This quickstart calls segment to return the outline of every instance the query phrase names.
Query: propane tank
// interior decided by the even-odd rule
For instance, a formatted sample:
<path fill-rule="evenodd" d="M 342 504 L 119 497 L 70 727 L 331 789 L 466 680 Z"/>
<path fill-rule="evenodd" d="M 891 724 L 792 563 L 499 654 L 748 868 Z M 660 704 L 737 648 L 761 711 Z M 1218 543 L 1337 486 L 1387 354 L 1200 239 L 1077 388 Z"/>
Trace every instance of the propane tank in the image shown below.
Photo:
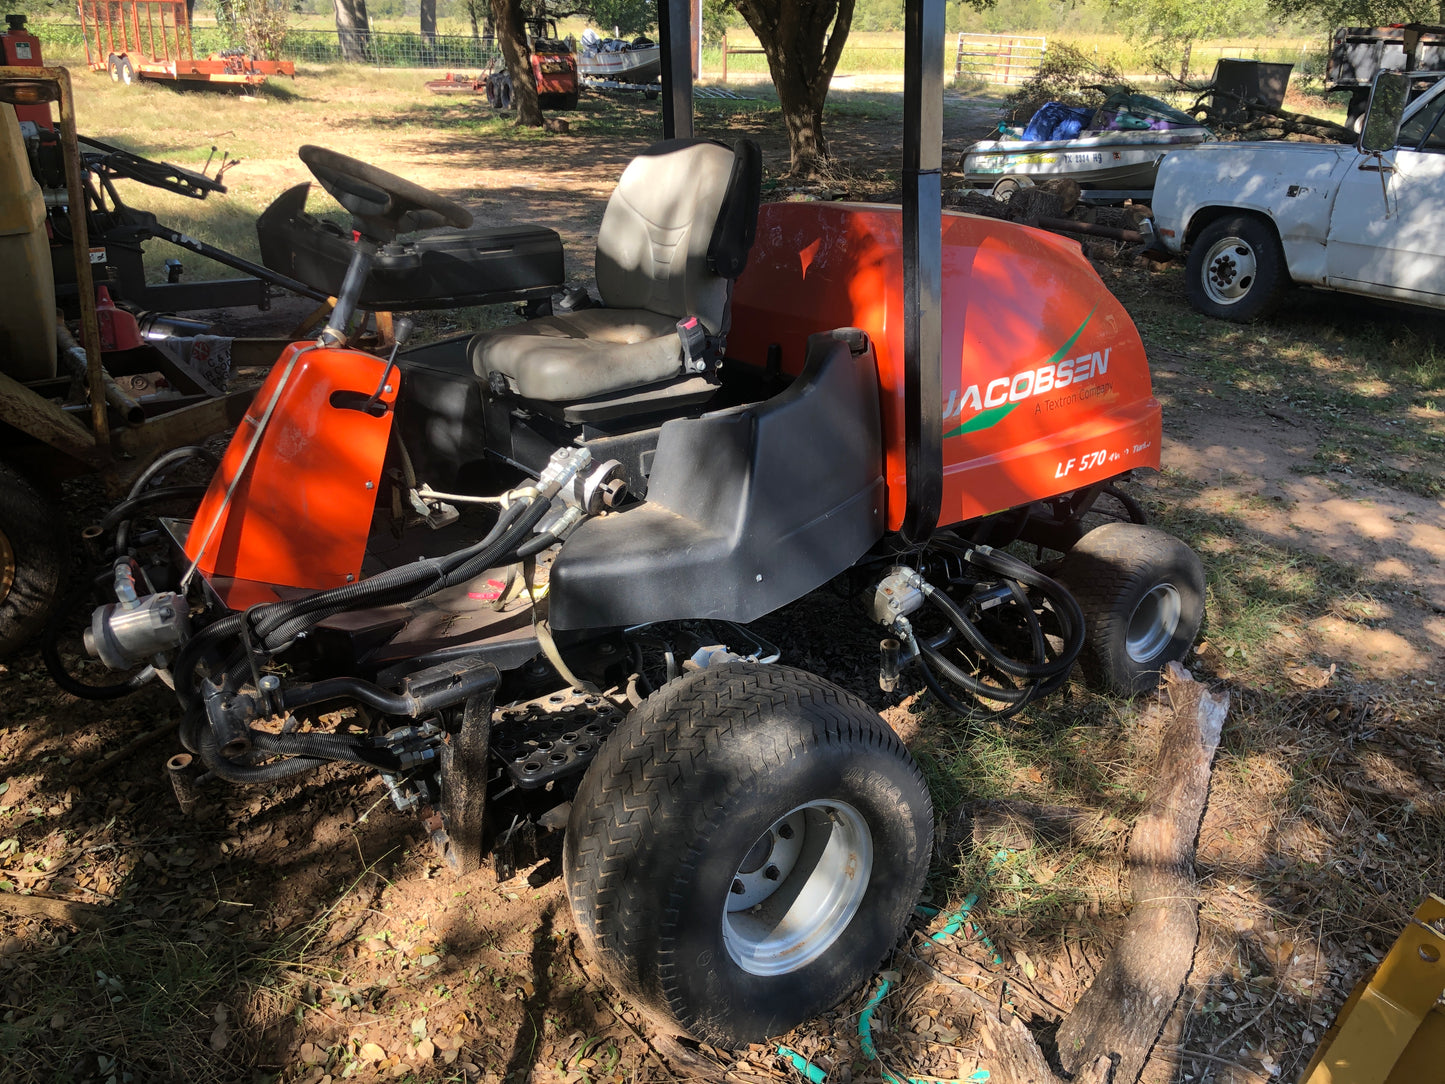
<path fill-rule="evenodd" d="M 0 36 L 0 64 L 16 67 L 43 67 L 39 39 L 25 29 L 27 18 L 24 14 L 10 14 L 5 16 L 8 26 Z M 21 126 L 22 135 L 29 140 L 37 134 L 33 129 L 39 128 L 54 129 L 49 104 L 17 105 L 15 109 Z"/>

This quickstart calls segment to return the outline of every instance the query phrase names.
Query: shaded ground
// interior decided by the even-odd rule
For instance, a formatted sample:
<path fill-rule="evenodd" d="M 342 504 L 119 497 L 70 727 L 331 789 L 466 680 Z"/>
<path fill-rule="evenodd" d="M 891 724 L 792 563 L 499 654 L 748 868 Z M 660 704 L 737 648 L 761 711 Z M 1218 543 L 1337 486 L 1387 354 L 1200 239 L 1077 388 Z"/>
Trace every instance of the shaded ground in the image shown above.
<path fill-rule="evenodd" d="M 1203 553 L 1210 576 L 1210 622 L 1192 667 L 1232 690 L 1233 704 L 1200 842 L 1203 937 L 1191 980 L 1146 1079 L 1244 1081 L 1294 1076 L 1346 991 L 1445 867 L 1441 620 L 1445 371 L 1435 325 L 1402 310 L 1302 296 L 1273 324 L 1244 328 L 1204 321 L 1185 308 L 1177 275 L 1108 264 L 1100 270 L 1140 324 L 1166 411 L 1165 473 L 1134 488 L 1151 512 Z M 100 772 L 101 757 L 174 719 L 174 700 L 157 688 L 115 704 L 91 704 L 55 691 L 31 654 L 0 667 L 0 1060 L 6 1080 L 675 1080 L 802 1080 L 769 1046 L 731 1053 L 683 1046 L 657 1034 L 580 961 L 553 860 L 500 884 L 488 871 L 457 880 L 443 870 L 419 826 L 394 813 L 378 780 L 343 768 L 268 790 L 211 789 L 191 818 L 177 814 L 161 766 L 176 744 L 168 733 Z M 1105 954 L 1125 904 L 1119 871 L 1129 823 L 1146 791 L 1157 720 L 1144 704 L 1105 703 L 1077 685 L 1008 726 L 968 729 L 913 695 L 887 700 L 876 690 L 876 633 L 826 595 L 769 618 L 762 626 L 792 662 L 842 683 L 878 706 L 924 762 L 941 816 L 964 797 L 1012 797 L 1077 805 L 1097 815 L 1098 832 L 1087 848 L 976 853 L 945 831 L 926 901 L 946 914 L 977 890 L 976 926 L 936 943 L 916 932 L 885 967 L 896 988 L 872 1015 L 878 1049 L 893 1073 L 966 1079 L 979 1062 L 958 982 L 1013 1001 L 1041 1027 L 1072 1005 Z M 201 133 L 249 140 L 234 197 L 259 204 L 303 175 L 293 147 L 324 140 L 470 202 L 484 220 L 519 214 L 563 232 L 573 275 L 586 279 L 601 206 L 616 174 L 656 121 L 646 102 L 592 103 L 563 137 L 516 136 L 466 103 L 429 101 L 386 76 L 371 88 L 308 80 L 258 105 L 209 104 L 149 87 L 135 100 L 104 83 L 84 83 L 82 128 L 165 143 L 164 109 L 210 111 Z M 897 98 L 871 91 L 833 98 L 836 175 L 809 190 L 876 198 L 897 189 Z M 841 1081 L 882 1078 L 858 1040 L 867 989 L 783 1040 Z M 703 134 L 762 139 L 774 196 L 784 148 L 775 106 L 700 103 Z M 992 122 L 988 103 L 954 101 L 946 112 L 946 142 L 956 147 Z M 47 894 L 71 909 L 59 919 L 28 912 L 23 892 Z M 81 486 L 69 508 L 80 524 L 96 516 L 96 499 Z M 432 319 L 431 332 L 453 330 L 466 314 Z"/>

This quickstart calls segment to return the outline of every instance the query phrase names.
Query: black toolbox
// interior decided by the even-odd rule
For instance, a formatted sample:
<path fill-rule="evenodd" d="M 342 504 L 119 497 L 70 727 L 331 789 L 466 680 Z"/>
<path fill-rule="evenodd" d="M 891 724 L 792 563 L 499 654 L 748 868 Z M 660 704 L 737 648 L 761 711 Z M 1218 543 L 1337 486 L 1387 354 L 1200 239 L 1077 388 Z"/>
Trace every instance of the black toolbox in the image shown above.
<path fill-rule="evenodd" d="M 562 241 L 556 231 L 542 226 L 517 225 L 494 228 L 440 231 L 379 246 L 359 303 L 362 308 L 377 311 L 435 309 L 546 298 L 563 287 L 565 278 Z M 349 235 L 339 225 L 309 216 L 304 209 L 310 183 L 301 183 L 281 194 L 262 214 L 256 223 L 263 265 L 335 296 L 340 290 L 353 250 Z"/>

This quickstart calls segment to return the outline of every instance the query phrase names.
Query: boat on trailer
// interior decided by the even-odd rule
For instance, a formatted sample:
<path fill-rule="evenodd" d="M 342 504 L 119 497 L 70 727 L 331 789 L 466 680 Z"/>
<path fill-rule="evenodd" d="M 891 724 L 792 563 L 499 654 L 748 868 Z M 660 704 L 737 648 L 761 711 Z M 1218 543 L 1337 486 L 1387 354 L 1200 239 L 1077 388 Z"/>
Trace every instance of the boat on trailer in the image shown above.
<path fill-rule="evenodd" d="M 990 189 L 997 198 L 1005 199 L 1018 189 L 1061 176 L 1080 184 L 1084 201 L 1098 203 L 1145 197 L 1152 191 L 1160 163 L 1171 150 L 1213 139 L 1213 133 L 1192 117 L 1144 95 L 1119 95 L 1111 96 L 1098 111 L 1061 107 L 1053 102 L 1041 109 L 1022 132 L 1007 130 L 1004 138 L 979 141 L 966 150 L 962 164 L 965 186 Z M 1056 138 L 1036 138 L 1042 131 Z"/>
<path fill-rule="evenodd" d="M 586 80 L 625 85 L 651 84 L 659 82 L 661 75 L 661 46 L 646 39 L 639 39 L 629 42 L 618 39 L 603 39 L 589 28 L 583 33 L 577 58 L 579 74 Z"/>

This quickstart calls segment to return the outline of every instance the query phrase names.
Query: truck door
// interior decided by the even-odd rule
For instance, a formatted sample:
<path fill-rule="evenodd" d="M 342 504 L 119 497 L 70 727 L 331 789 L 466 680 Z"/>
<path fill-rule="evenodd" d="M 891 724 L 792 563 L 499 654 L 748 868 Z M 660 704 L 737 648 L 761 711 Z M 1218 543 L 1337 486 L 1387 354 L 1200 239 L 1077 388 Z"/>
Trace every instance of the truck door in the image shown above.
<path fill-rule="evenodd" d="M 1441 226 L 1445 200 L 1445 94 L 1438 94 L 1404 121 L 1396 148 L 1379 156 L 1361 153 L 1343 176 L 1334 204 L 1326 248 L 1326 277 L 1329 287 L 1439 305 L 1445 298 L 1445 230 Z"/>

